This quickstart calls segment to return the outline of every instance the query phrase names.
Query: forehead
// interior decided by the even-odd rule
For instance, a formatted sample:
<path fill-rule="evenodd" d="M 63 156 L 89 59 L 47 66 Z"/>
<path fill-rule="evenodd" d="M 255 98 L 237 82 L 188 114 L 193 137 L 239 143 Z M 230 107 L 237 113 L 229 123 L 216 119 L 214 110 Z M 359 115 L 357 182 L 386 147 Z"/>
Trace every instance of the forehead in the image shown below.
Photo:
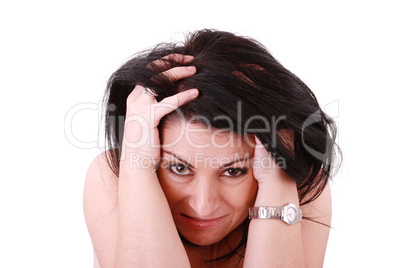
<path fill-rule="evenodd" d="M 255 144 L 253 135 L 243 136 L 238 136 L 235 132 L 222 129 L 216 129 L 209 126 L 205 126 L 204 124 L 180 120 L 174 120 L 164 124 L 161 134 L 162 145 L 164 149 L 171 150 L 171 149 L 183 151 L 211 151 L 211 153 L 229 154 L 234 153 L 248 153 L 253 149 Z"/>

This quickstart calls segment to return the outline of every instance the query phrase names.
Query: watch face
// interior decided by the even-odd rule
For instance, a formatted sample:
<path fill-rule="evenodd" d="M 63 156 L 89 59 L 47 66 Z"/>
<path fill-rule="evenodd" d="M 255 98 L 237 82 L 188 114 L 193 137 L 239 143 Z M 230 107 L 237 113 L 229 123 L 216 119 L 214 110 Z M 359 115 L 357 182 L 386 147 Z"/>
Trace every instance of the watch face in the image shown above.
<path fill-rule="evenodd" d="M 291 207 L 287 209 L 286 213 L 287 217 L 290 222 L 294 221 L 296 218 L 297 212 L 295 208 Z"/>

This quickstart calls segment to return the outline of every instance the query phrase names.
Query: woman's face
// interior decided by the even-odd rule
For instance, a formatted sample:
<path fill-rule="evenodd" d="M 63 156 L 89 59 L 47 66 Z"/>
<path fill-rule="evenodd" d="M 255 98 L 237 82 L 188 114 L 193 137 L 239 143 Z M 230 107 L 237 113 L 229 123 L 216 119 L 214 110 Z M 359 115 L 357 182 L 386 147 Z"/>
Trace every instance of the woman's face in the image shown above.
<path fill-rule="evenodd" d="M 198 245 L 210 245 L 220 241 L 242 223 L 248 215 L 248 208 L 253 206 L 257 189 L 257 181 L 253 178 L 252 169 L 253 143 L 239 138 L 235 133 L 231 132 L 213 129 L 208 129 L 202 125 L 177 120 L 172 122 L 165 123 L 161 135 L 163 147 L 162 158 L 158 171 L 158 175 L 161 185 L 169 203 L 175 223 L 180 233 L 189 241 Z M 254 141 L 253 137 L 249 140 Z"/>

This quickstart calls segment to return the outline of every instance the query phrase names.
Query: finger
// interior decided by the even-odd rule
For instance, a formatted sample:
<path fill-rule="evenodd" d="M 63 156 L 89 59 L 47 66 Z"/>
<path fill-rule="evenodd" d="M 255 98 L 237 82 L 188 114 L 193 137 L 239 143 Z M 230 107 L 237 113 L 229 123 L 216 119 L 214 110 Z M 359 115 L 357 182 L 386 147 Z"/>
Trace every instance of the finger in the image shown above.
<path fill-rule="evenodd" d="M 255 148 L 253 162 L 253 171 L 256 177 L 264 178 L 264 173 L 265 175 L 269 174 L 273 174 L 272 172 L 278 172 L 281 173 L 281 166 L 287 165 L 282 160 L 279 164 L 280 166 L 278 166 L 278 162 L 274 159 L 274 158 L 267 150 L 260 140 L 255 136 L 256 147 Z M 277 175 L 279 173 L 273 173 Z"/>
<path fill-rule="evenodd" d="M 271 158 L 268 152 L 260 140 L 255 136 L 254 135 L 255 139 L 255 143 L 256 143 L 254 154 L 254 158 L 262 158 L 267 157 Z"/>
<path fill-rule="evenodd" d="M 253 173 L 254 177 L 258 182 L 259 184 L 264 183 L 280 182 L 282 186 L 284 182 L 285 183 L 294 187 L 296 186 L 295 181 L 286 174 L 284 170 L 286 167 L 286 163 L 284 159 L 274 160 L 274 158 L 264 147 L 260 140 L 255 136 L 256 145 L 252 164 L 253 168 Z"/>
<path fill-rule="evenodd" d="M 256 148 L 260 148 L 265 150 L 266 151 L 264 146 L 258 137 L 254 135 L 256 146 Z"/>
<path fill-rule="evenodd" d="M 175 110 L 179 107 L 193 100 L 197 97 L 199 93 L 198 89 L 190 89 L 176 94 L 172 96 L 166 98 L 157 104 L 155 104 L 155 118 L 159 118 L 159 120 L 164 116 L 169 113 L 174 111 Z"/>
<path fill-rule="evenodd" d="M 151 78 L 151 82 L 152 81 L 158 84 L 158 80 L 163 76 L 168 78 L 171 81 L 175 81 L 192 76 L 196 73 L 196 67 L 194 66 L 182 66 L 178 67 L 175 67 L 161 73 Z"/>
<path fill-rule="evenodd" d="M 175 67 L 166 71 L 162 72 L 160 75 L 168 77 L 171 81 L 175 81 L 178 80 L 194 75 L 196 72 L 196 67 L 192 66 L 182 66 L 180 67 Z"/>
<path fill-rule="evenodd" d="M 273 159 L 259 139 L 255 136 L 255 140 L 256 144 L 254 152 L 254 157 L 252 163 L 254 172 L 257 177 L 261 174 L 260 173 L 264 172 L 266 171 L 261 171 L 268 168 L 269 169 L 275 166 L 274 160 Z"/>
<path fill-rule="evenodd" d="M 186 64 L 190 62 L 194 59 L 194 56 L 190 55 L 186 55 L 175 53 L 173 54 L 171 54 L 164 57 L 166 59 L 177 62 L 177 63 Z"/>
<path fill-rule="evenodd" d="M 143 89 L 144 89 L 142 85 L 137 84 L 131 92 L 127 98 L 127 102 L 130 103 L 138 99 L 143 93 Z"/>
<path fill-rule="evenodd" d="M 172 62 L 175 62 L 181 64 L 187 64 L 193 60 L 195 56 L 179 54 L 175 53 L 176 54 L 171 54 L 164 57 L 158 60 L 152 62 L 147 65 L 147 68 L 156 69 L 164 69 L 166 70 L 172 67 Z"/>

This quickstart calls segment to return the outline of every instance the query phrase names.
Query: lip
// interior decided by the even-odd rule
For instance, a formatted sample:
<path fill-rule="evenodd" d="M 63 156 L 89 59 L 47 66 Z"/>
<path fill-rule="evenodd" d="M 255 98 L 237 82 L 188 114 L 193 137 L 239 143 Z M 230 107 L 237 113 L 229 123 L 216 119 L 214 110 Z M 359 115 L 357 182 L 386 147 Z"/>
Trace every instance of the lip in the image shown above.
<path fill-rule="evenodd" d="M 187 215 L 179 213 L 180 214 L 176 214 L 176 219 L 180 224 L 192 229 L 204 230 L 212 228 L 216 226 L 225 216 L 220 217 L 213 219 L 202 219 L 191 217 Z"/>

